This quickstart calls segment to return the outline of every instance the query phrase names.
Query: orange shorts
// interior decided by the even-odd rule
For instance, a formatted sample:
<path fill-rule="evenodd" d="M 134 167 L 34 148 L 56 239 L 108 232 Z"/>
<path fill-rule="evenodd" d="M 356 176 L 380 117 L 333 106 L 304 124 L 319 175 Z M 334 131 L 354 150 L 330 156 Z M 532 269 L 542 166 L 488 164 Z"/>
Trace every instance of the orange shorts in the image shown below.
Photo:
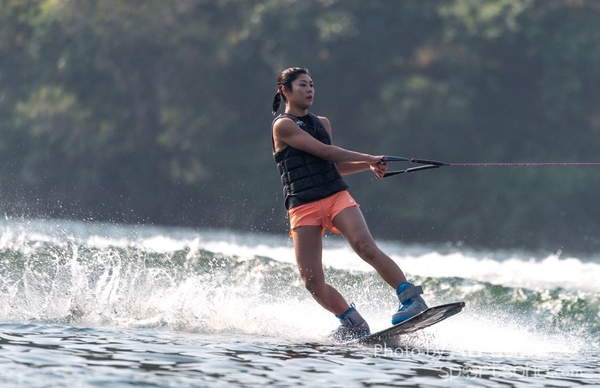
<path fill-rule="evenodd" d="M 292 230 L 300 226 L 321 226 L 323 235 L 327 227 L 334 233 L 340 233 L 333 225 L 333 219 L 343 210 L 350 207 L 359 205 L 352 197 L 346 189 L 334 194 L 326 198 L 302 205 L 290 209 L 288 213 L 290 220 L 290 236 Z"/>

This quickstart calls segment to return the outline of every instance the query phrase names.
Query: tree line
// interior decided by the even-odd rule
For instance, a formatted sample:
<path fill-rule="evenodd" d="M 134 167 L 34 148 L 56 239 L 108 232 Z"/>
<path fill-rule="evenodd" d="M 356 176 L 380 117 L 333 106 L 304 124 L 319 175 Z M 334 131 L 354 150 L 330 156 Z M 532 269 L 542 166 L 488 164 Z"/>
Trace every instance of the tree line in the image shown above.
<path fill-rule="evenodd" d="M 289 66 L 308 67 L 315 83 L 316 99 L 312 111 L 327 116 L 333 125 L 334 143 L 356 151 L 459 162 L 600 162 L 600 4 L 592 0 L 369 0 L 51 0 L 1 0 L 0 13 L 0 208 L 6 216 L 47 217 L 202 227 L 220 227 L 285 234 L 287 227 L 279 179 L 272 157 L 270 104 L 279 72 Z M 378 180 L 366 173 L 346 177 L 353 194 L 360 204 L 375 236 L 409 242 L 465 244 L 486 247 L 595 252 L 599 249 L 600 167 L 448 167 Z"/>

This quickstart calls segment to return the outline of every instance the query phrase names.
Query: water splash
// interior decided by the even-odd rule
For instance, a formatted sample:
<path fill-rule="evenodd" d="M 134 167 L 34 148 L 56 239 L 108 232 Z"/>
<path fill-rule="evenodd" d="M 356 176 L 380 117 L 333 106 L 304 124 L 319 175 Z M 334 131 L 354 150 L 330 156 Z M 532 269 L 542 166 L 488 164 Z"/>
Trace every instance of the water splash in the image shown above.
<path fill-rule="evenodd" d="M 287 238 L 217 231 L 212 232 L 171 229 L 40 221 L 36 222 L 7 222 L 1 226 L 0 249 L 0 296 L 4 302 L 0 308 L 0 321 L 50 322 L 80 325 L 162 329 L 200 333 L 233 333 L 272 337 L 301 342 L 323 342 L 325 335 L 337 325 L 335 318 L 316 304 L 302 286 L 293 263 L 293 251 Z M 406 248 L 401 245 L 388 243 L 384 248 L 410 273 L 412 279 L 424 285 L 430 305 L 462 300 L 468 302 L 465 311 L 420 335 L 406 338 L 405 345 L 424 348 L 451 349 L 455 351 L 534 356 L 578 352 L 586 341 L 594 343 L 600 329 L 597 318 L 600 310 L 600 291 L 591 278 L 597 276 L 600 266 L 592 261 L 552 256 L 539 259 L 516 255 L 494 259 L 489 253 L 442 252 L 423 247 Z M 324 255 L 328 280 L 351 301 L 355 302 L 374 330 L 386 328 L 397 303 L 392 290 L 345 246 L 335 239 L 326 239 Z"/>

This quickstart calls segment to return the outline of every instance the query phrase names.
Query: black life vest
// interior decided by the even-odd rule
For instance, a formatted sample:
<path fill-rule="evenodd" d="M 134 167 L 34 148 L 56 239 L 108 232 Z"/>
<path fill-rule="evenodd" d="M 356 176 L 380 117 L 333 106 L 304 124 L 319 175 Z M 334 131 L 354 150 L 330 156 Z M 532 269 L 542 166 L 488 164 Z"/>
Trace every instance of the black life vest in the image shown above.
<path fill-rule="evenodd" d="M 348 188 L 335 164 L 294 148 L 288 145 L 284 150 L 273 154 L 283 185 L 284 203 L 287 210 L 298 206 L 325 198 Z M 315 115 L 310 113 L 302 117 L 297 117 L 290 114 L 284 113 L 274 119 L 273 124 L 279 119 L 284 117 L 292 119 L 299 127 L 324 144 L 332 145 L 331 139 L 320 119 Z"/>

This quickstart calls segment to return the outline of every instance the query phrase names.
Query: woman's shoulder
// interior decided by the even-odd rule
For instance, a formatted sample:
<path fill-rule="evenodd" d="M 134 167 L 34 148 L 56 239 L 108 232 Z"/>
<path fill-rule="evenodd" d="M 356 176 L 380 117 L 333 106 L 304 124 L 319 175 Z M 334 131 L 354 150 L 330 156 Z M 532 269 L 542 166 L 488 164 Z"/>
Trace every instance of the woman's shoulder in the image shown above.
<path fill-rule="evenodd" d="M 311 112 L 311 115 L 319 120 L 326 129 L 331 130 L 331 126 L 329 121 L 327 117 L 313 114 Z"/>
<path fill-rule="evenodd" d="M 290 123 L 294 123 L 296 120 L 295 116 L 290 115 L 290 114 L 283 113 L 273 119 L 272 127 L 278 126 L 282 125 L 280 124 L 286 125 Z"/>

